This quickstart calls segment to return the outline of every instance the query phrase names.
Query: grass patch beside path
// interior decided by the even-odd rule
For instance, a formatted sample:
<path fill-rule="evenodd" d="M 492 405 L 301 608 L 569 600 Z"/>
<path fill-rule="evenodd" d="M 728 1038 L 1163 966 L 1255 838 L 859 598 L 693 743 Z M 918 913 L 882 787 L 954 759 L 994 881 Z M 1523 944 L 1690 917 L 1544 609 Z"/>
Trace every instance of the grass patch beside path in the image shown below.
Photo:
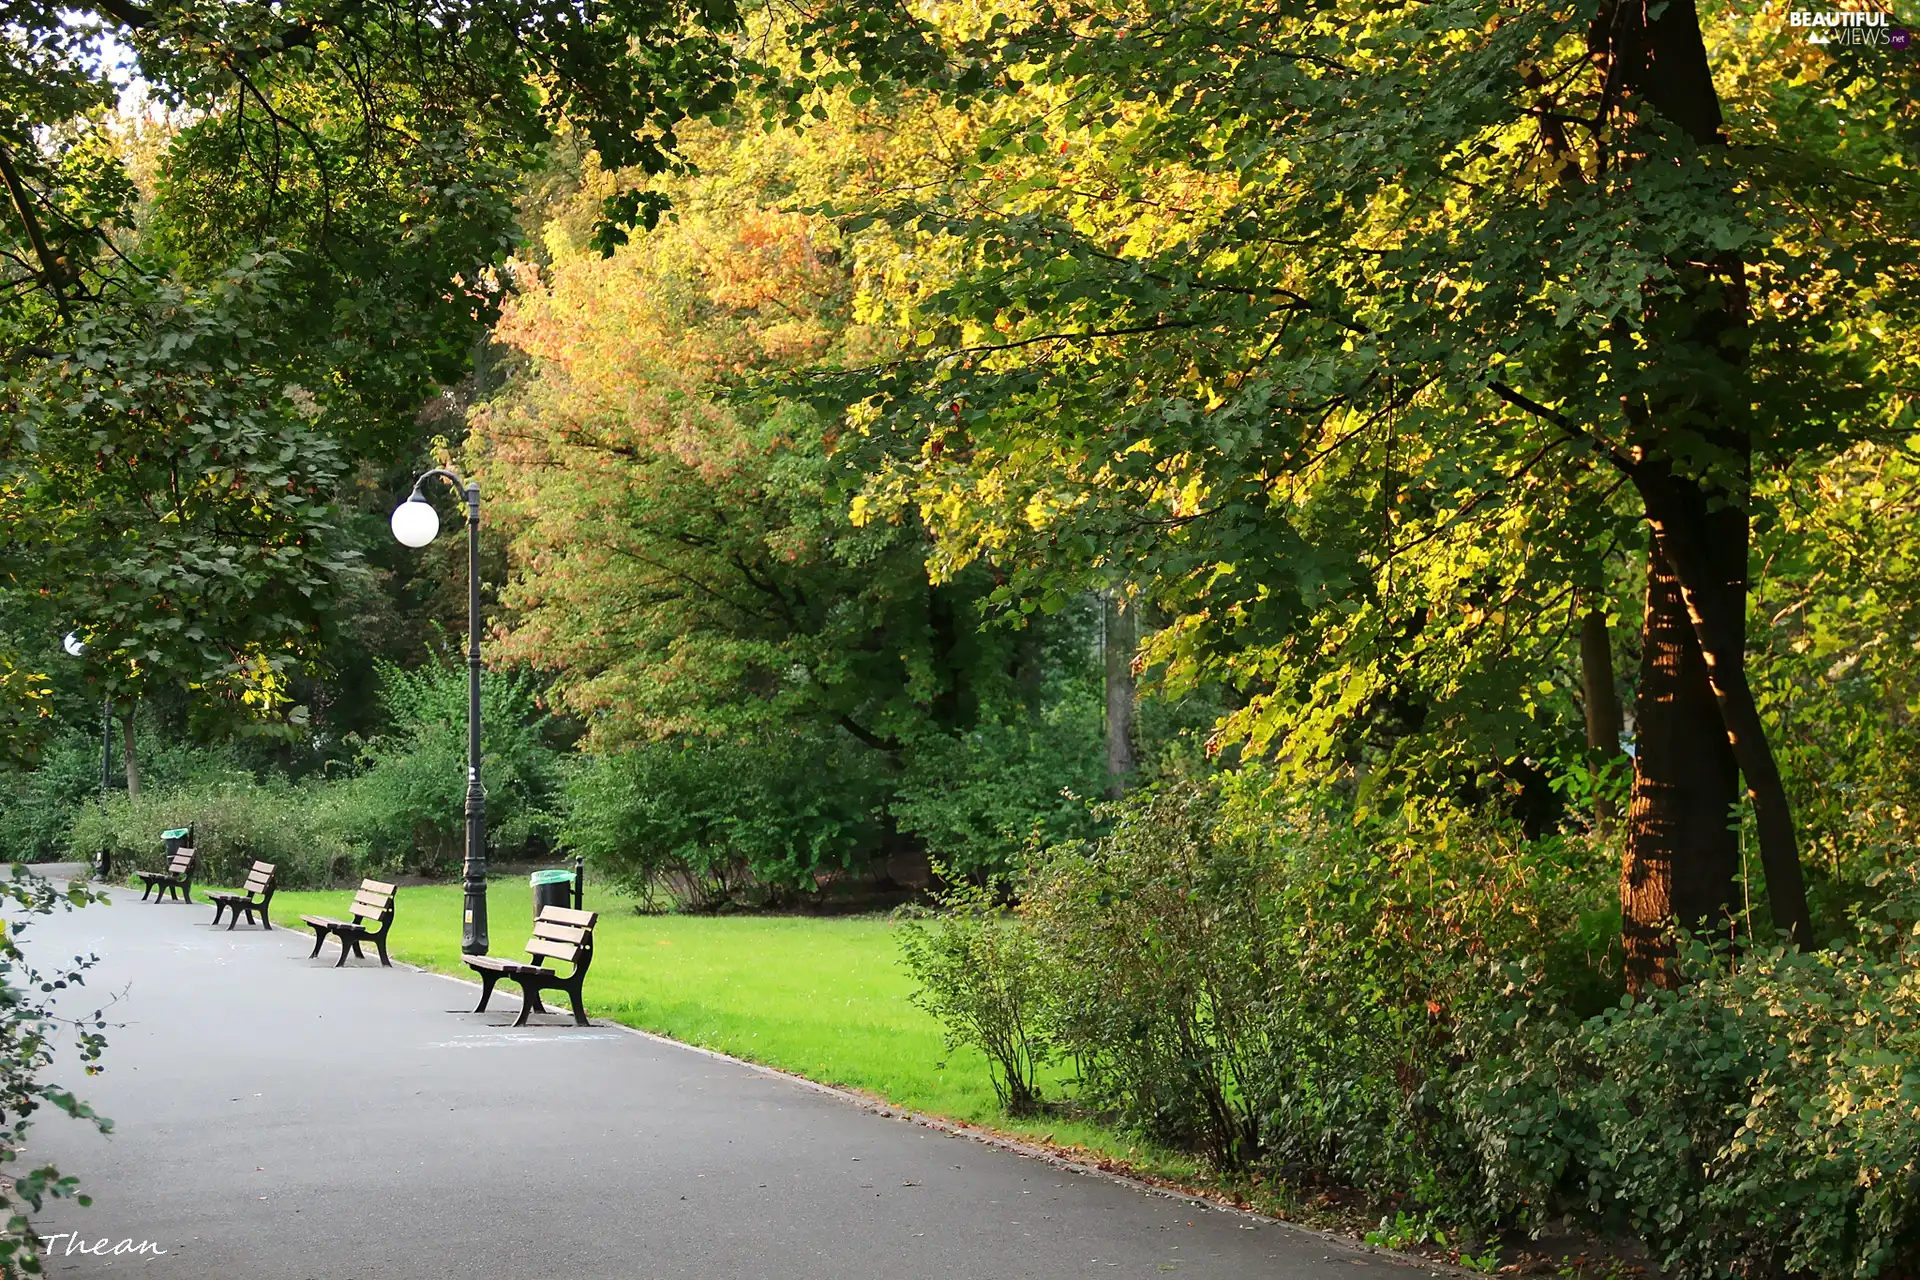
<path fill-rule="evenodd" d="M 873 1094 L 901 1107 L 1089 1151 L 1168 1178 L 1189 1179 L 1197 1172 L 1189 1162 L 1148 1151 L 1095 1125 L 1070 1121 L 1014 1122 L 998 1111 L 984 1058 L 971 1049 L 948 1058 L 937 1022 L 907 1001 L 914 984 L 899 964 L 896 927 L 883 918 L 638 916 L 629 901 L 590 885 L 588 907 L 600 912 L 595 957 L 585 990 L 588 1013 L 827 1083 Z M 458 885 L 400 888 L 390 948 L 395 958 L 454 976 L 471 977 L 459 954 L 462 896 Z M 518 957 L 532 926 L 531 896 L 525 879 L 493 881 L 489 894 L 491 952 Z M 297 925 L 301 913 L 343 915 L 351 892 L 278 893 L 272 906 L 276 920 Z M 1048 1097 L 1059 1099 L 1063 1092 L 1057 1075 L 1042 1084 Z"/>

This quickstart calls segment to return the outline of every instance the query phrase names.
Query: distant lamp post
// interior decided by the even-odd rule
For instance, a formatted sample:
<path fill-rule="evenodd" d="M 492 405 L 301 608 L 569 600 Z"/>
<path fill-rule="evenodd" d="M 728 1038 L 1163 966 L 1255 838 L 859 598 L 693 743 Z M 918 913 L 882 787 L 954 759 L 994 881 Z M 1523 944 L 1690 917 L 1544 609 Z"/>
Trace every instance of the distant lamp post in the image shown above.
<path fill-rule="evenodd" d="M 112 698 L 109 692 L 103 696 L 102 745 L 102 767 L 100 786 L 103 795 L 113 788 Z M 63 637 L 62 647 L 70 657 L 79 658 L 84 656 L 87 646 L 73 631 Z M 103 880 L 111 875 L 111 852 L 104 844 L 96 860 L 96 873 Z"/>
<path fill-rule="evenodd" d="M 480 501 L 478 482 L 464 480 L 446 469 L 436 468 L 419 476 L 408 499 L 395 508 L 390 523 L 396 540 L 411 548 L 423 548 L 433 541 L 440 530 L 439 516 L 420 491 L 428 480 L 439 476 L 465 495 L 468 511 L 468 663 L 469 687 L 468 768 L 465 808 L 466 834 L 463 873 L 464 907 L 462 953 L 483 956 L 489 949 L 488 937 L 484 797 L 481 781 L 480 555 L 479 551 Z"/>

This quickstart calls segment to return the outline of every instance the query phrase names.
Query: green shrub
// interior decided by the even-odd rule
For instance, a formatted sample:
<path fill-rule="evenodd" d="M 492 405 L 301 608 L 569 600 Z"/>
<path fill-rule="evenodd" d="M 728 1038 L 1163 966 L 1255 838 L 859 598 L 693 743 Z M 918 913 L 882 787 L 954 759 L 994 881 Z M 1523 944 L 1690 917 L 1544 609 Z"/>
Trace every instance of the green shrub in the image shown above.
<path fill-rule="evenodd" d="M 425 872 L 445 872 L 459 865 L 464 855 L 468 716 L 467 675 L 463 669 L 439 662 L 412 672 L 387 664 L 380 664 L 381 698 L 393 727 L 364 746 L 358 772 L 329 786 L 322 806 L 329 826 L 351 845 L 379 852 L 379 859 Z M 560 796 L 562 771 L 552 718 L 539 707 L 537 682 L 527 672 L 485 673 L 482 681 L 482 762 L 489 849 L 504 856 L 539 854 L 549 847 L 556 824 L 553 810 Z"/>
<path fill-rule="evenodd" d="M 1275 984 L 1259 919 L 1262 870 L 1238 847 L 1215 840 L 1218 798 L 1196 787 L 1150 791 L 1120 809 L 1114 832 L 1102 840 L 1055 850 L 1026 885 L 1024 904 L 1055 981 L 1048 1007 L 1051 1035 L 1079 1061 L 1082 1099 L 1160 1142 L 1199 1149 L 1220 1167 L 1241 1168 L 1258 1154 L 1261 1117 L 1270 1104 L 1264 1073 L 1266 995 Z"/>
<path fill-rule="evenodd" d="M 755 742 L 697 739 L 649 744 L 611 756 L 588 759 L 570 783 L 562 843 L 590 860 L 608 879 L 643 895 L 664 885 L 683 906 L 711 910 L 770 892 L 777 894 L 812 891 L 821 875 L 853 866 L 874 847 L 878 825 L 874 815 L 883 793 L 867 764 L 868 751 L 796 734 L 777 741 Z"/>
<path fill-rule="evenodd" d="M 46 861 L 68 856 L 72 825 L 83 807 L 100 797 L 101 743 L 96 723 L 92 732 L 65 731 L 48 743 L 33 770 L 0 771 L 0 856 L 12 861 Z M 214 781 L 247 774 L 233 749 L 176 743 L 160 733 L 151 715 L 141 713 L 136 740 L 143 788 L 163 792 L 189 783 Z M 117 786 L 125 786 L 119 729 L 116 723 L 112 774 Z"/>
<path fill-rule="evenodd" d="M 274 780 L 259 782 L 242 773 L 216 781 L 192 783 L 163 790 L 144 790 L 137 800 L 118 792 L 82 807 L 69 835 L 70 857 L 87 860 L 104 847 L 112 851 L 115 867 L 131 869 L 159 867 L 162 854 L 160 831 L 192 825 L 201 864 L 197 878 L 210 883 L 238 884 L 254 860 L 276 864 L 280 885 L 287 888 L 326 887 L 390 865 L 351 845 L 327 818 L 324 789 Z"/>
<path fill-rule="evenodd" d="M 1051 703 L 1043 714 L 983 723 L 958 738 L 930 732 L 914 740 L 890 805 L 900 829 L 921 839 L 930 857 L 959 875 L 982 880 L 1012 872 L 1029 844 L 1049 846 L 1094 835 L 1096 824 L 1088 798 L 1100 795 L 1106 783 L 1099 706 L 1082 701 Z"/>
<path fill-rule="evenodd" d="M 1575 839 L 1533 842 L 1446 810 L 1359 825 L 1313 806 L 1281 804 L 1250 774 L 1237 779 L 1166 784 L 1117 805 L 1114 830 L 1099 841 L 1056 849 L 1038 861 L 1024 887 L 1022 904 L 1053 974 L 1049 1034 L 1081 1064 L 1081 1099 L 1160 1141 L 1200 1151 L 1220 1168 L 1304 1171 L 1419 1199 L 1471 1223 L 1488 1224 L 1484 1178 L 1449 1100 L 1454 1076 L 1507 996 L 1491 974 L 1495 963 L 1531 965 L 1546 989 L 1618 994 L 1606 946 L 1617 923 L 1605 906 L 1614 891 L 1606 851 Z"/>
<path fill-rule="evenodd" d="M 71 826 L 82 805 L 100 795 L 101 749 L 99 738 L 68 733 L 58 736 L 44 748 L 34 770 L 0 772 L 0 851 L 9 862 L 45 862 L 66 856 Z"/>
<path fill-rule="evenodd" d="M 1920 865 L 1911 861 L 1887 878 L 1895 891 L 1855 944 L 1810 954 L 1778 947 L 1754 949 L 1737 959 L 1694 941 L 1682 950 L 1682 987 L 1654 991 L 1581 1022 L 1509 1015 L 1505 1053 L 1487 1052 L 1462 1073 L 1455 1099 L 1477 1140 L 1496 1200 L 1537 1217 L 1568 1212 L 1596 1229 L 1627 1230 L 1646 1241 L 1656 1261 L 1676 1280 L 1730 1276 L 1810 1275 L 1841 1280 L 1907 1273 L 1920 1248 L 1920 918 Z"/>
<path fill-rule="evenodd" d="M 901 960 L 920 986 L 909 999 L 941 1022 L 949 1054 L 966 1045 L 979 1049 L 987 1059 L 996 1094 L 1003 1109 L 1016 1116 L 1032 1113 L 1041 1103 L 1038 1074 L 1052 1054 L 1044 1032 L 1045 960 L 1031 931 L 1021 927 L 997 905 L 995 889 L 961 881 L 938 897 L 939 914 L 907 914 L 900 931 Z M 935 867 L 944 878 L 956 879 L 949 868 Z"/>
<path fill-rule="evenodd" d="M 1465 1227 L 1470 1237 L 1572 1217 L 1596 1232 L 1635 1234 L 1674 1280 L 1785 1276 L 1856 1280 L 1905 1274 L 1920 1251 L 1920 859 L 1910 857 L 1871 887 L 1878 906 L 1856 920 L 1855 942 L 1822 952 L 1685 944 L 1679 988 L 1624 998 L 1615 961 L 1612 852 L 1586 836 L 1525 840 L 1509 828 L 1438 809 L 1371 821 L 1275 799 L 1253 775 L 1152 789 L 1119 805 L 1110 835 L 1040 857 L 1024 885 L 1021 920 L 1044 978 L 1039 1040 L 1080 1063 L 1080 1100 L 1159 1140 L 1195 1149 L 1220 1168 L 1261 1170 L 1282 1179 L 1330 1178 L 1395 1200 L 1403 1222 Z M 964 969 L 945 988 L 992 990 Z"/>

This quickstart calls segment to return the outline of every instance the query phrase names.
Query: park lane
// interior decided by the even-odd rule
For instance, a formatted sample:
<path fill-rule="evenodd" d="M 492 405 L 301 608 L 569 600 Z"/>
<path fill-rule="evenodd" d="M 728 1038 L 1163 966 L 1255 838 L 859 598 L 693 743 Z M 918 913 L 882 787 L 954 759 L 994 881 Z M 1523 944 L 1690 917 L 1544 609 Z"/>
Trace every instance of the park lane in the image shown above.
<path fill-rule="evenodd" d="M 1434 1271 L 1297 1230 L 1084 1175 L 864 1109 L 776 1075 L 607 1026 L 510 1028 L 513 1000 L 486 1015 L 471 1015 L 472 988 L 413 970 L 308 959 L 304 933 L 210 930 L 211 907 L 147 903 L 120 891 L 112 904 L 35 923 L 26 943 L 39 960 L 91 951 L 103 957 L 86 990 L 94 1001 L 114 994 L 105 1073 L 81 1090 L 116 1126 L 108 1138 L 53 1112 L 42 1115 L 26 1155 L 80 1176 L 95 1205 L 53 1204 L 38 1224 L 54 1240 L 50 1275 L 258 1280 L 437 1280 L 442 1277 L 726 1280 L 912 1280 L 916 1278 L 1220 1277 L 1316 1280 L 1429 1276 Z M 147 1253 L 98 1258 L 73 1250 L 102 1242 L 150 1243 Z M 64 1059 L 56 1077 L 71 1084 L 77 1075 Z"/>

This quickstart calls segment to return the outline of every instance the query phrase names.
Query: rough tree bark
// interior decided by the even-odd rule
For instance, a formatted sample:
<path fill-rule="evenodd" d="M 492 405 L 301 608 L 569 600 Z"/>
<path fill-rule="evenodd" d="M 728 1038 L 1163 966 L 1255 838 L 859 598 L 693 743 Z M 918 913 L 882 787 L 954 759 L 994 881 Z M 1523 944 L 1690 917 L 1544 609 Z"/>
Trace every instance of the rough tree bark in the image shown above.
<path fill-rule="evenodd" d="M 1738 841 L 1729 819 L 1738 797 L 1739 772 L 1707 678 L 1706 665 L 1683 600 L 1681 585 L 1656 543 L 1650 550 L 1636 713 L 1635 768 L 1621 881 L 1623 932 L 1629 981 L 1636 986 L 1665 981 L 1665 961 L 1671 952 L 1668 929 L 1676 921 L 1694 929 L 1715 927 L 1735 906 L 1740 865 Z M 1739 557 L 1738 596 L 1744 603 L 1745 521 L 1738 530 L 1721 528 L 1721 558 Z"/>

